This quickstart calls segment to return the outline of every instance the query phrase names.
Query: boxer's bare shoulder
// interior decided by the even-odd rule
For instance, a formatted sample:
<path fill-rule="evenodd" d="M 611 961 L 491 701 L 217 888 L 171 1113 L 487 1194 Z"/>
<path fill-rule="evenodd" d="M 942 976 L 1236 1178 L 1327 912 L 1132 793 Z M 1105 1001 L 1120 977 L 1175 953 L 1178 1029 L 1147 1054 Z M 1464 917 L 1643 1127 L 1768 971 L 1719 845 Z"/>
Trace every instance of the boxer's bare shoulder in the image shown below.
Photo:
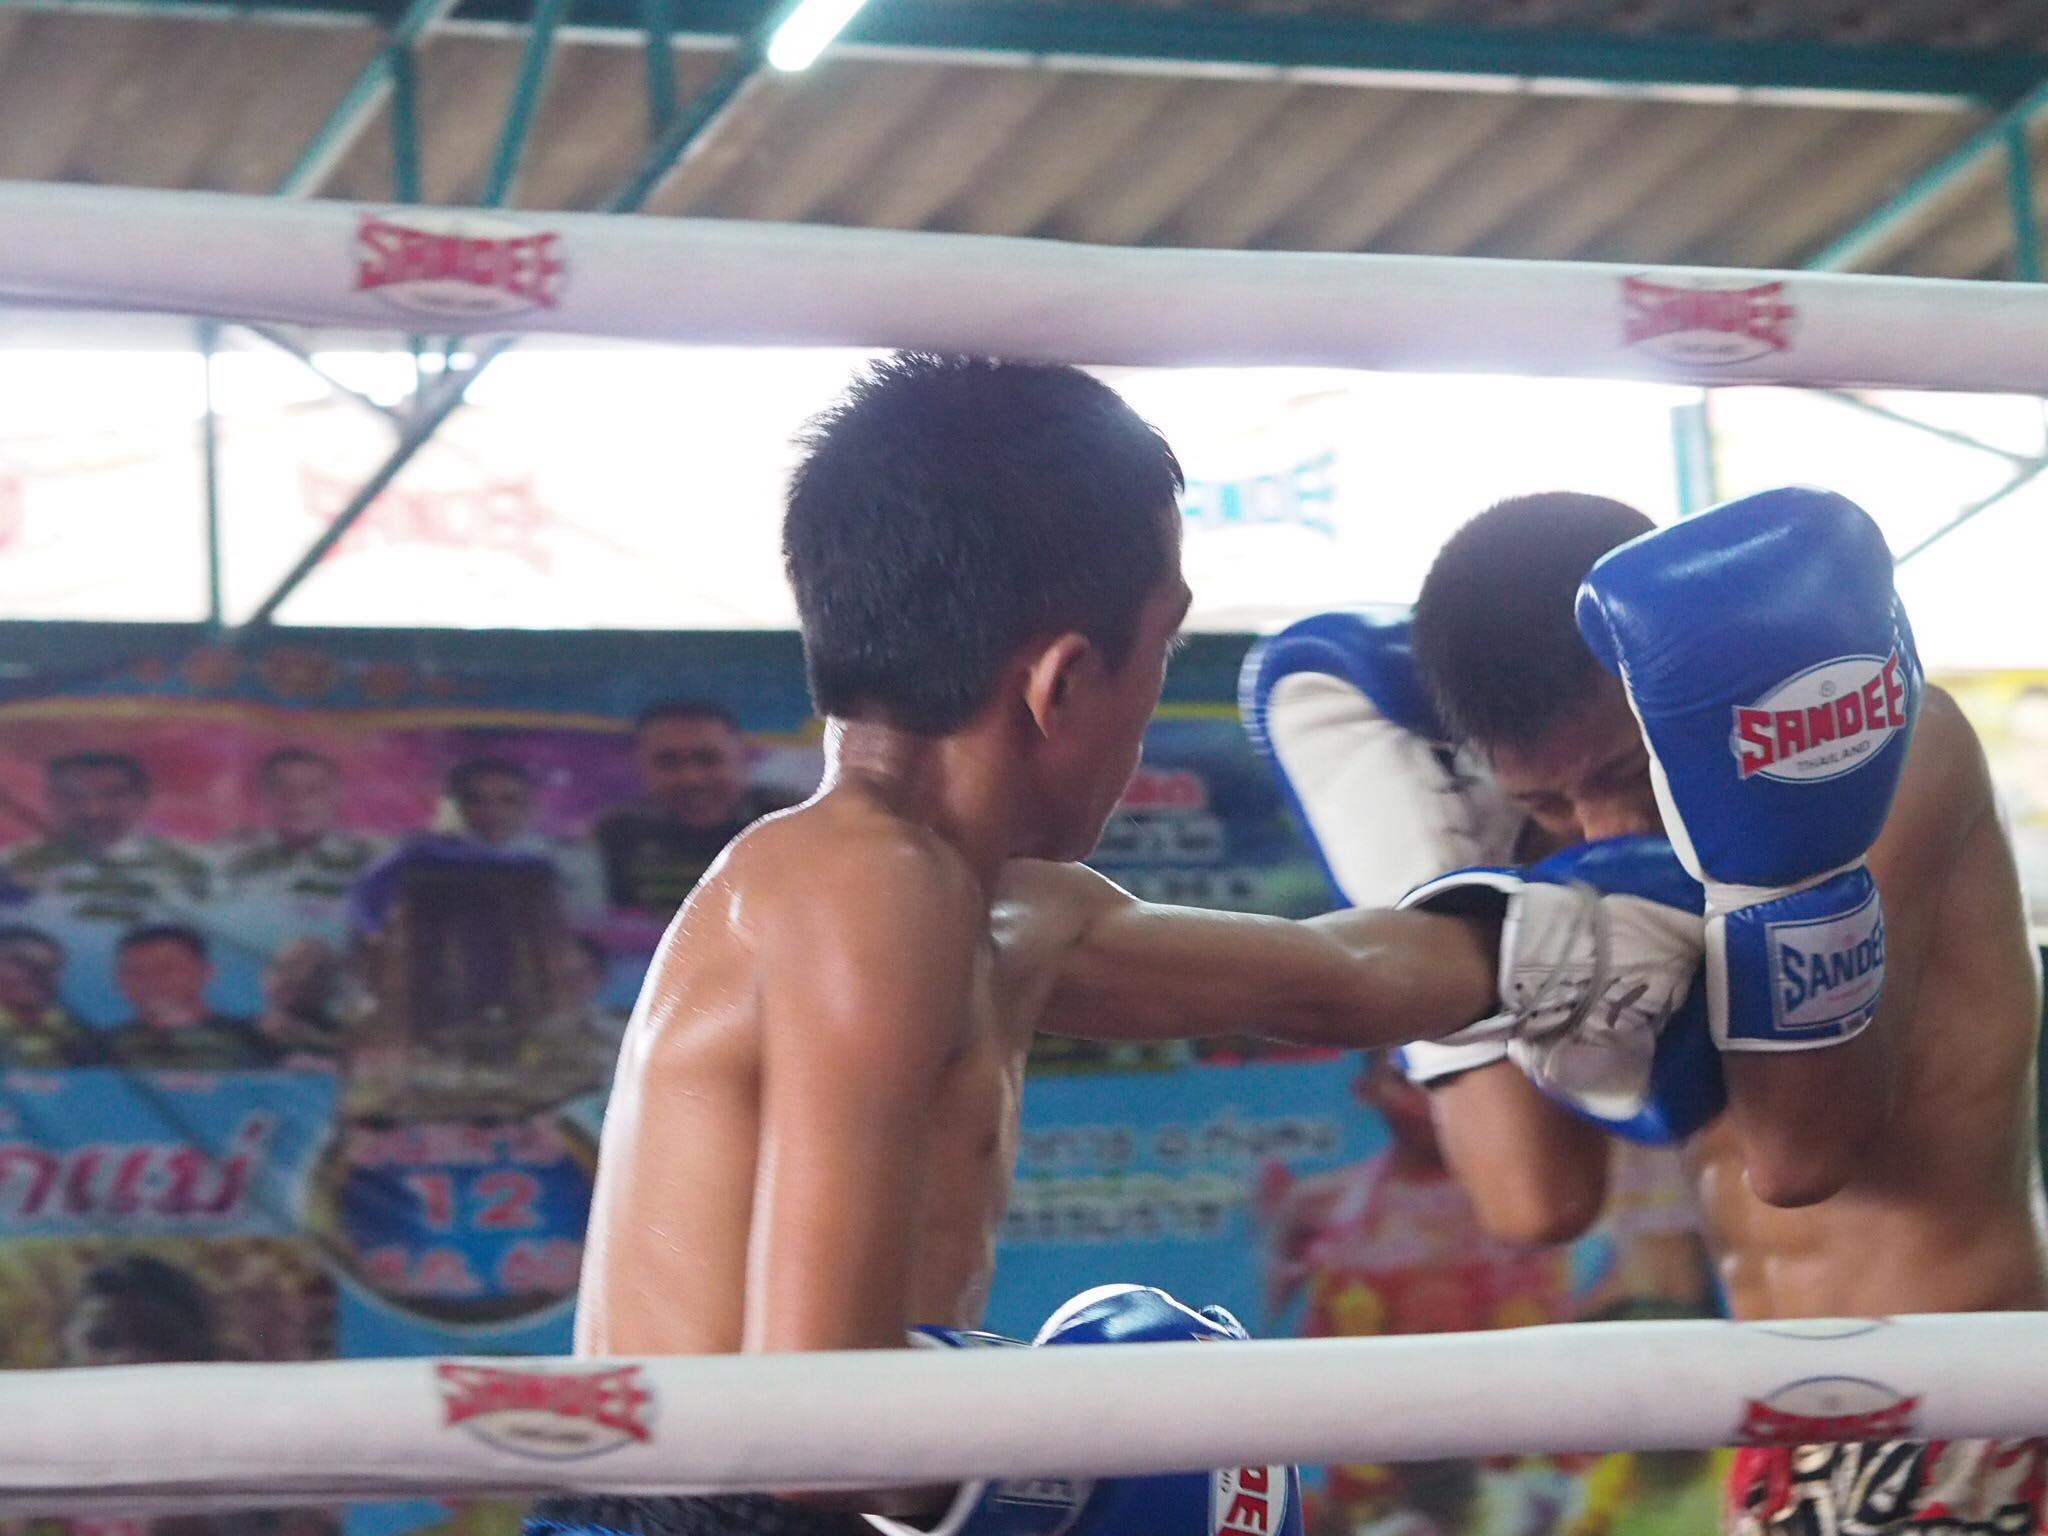
<path fill-rule="evenodd" d="M 616 1353 L 885 1346 L 899 1342 L 905 1313 L 935 1321 L 972 1320 L 986 1289 L 990 1231 L 1004 1195 L 1024 1041 L 997 1000 L 987 899 L 964 858 L 940 836 L 850 784 L 756 826 L 709 873 L 666 935 L 624 1046 L 610 1108 L 579 1312 L 579 1348 Z"/>

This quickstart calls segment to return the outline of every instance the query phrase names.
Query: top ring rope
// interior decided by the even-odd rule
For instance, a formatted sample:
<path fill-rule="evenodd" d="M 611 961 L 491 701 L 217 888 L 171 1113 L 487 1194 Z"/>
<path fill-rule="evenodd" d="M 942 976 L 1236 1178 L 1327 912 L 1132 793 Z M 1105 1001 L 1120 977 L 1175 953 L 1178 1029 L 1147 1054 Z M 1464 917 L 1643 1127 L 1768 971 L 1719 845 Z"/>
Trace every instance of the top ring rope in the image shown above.
<path fill-rule="evenodd" d="M 509 333 L 544 332 L 717 344 L 914 347 L 1110 365 L 1302 365 L 1632 377 L 1677 382 L 1933 388 L 2048 393 L 2048 288 L 2030 284 L 1452 258 L 1113 248 L 1036 240 L 703 220 L 466 211 L 0 182 L 0 304 L 142 310 L 359 329 Z"/>
<path fill-rule="evenodd" d="M 581 1489 L 638 1493 L 864 1486 L 1034 1474 L 1086 1476 L 1263 1463 L 1377 1461 L 1508 1453 L 1702 1448 L 1725 1444 L 2012 1437 L 2048 1431 L 2048 1313 L 2012 1313 L 1777 1323 L 1608 1323 L 1441 1336 L 965 1351 L 909 1351 L 617 1361 L 404 1360 L 309 1364 L 122 1367 L 0 1375 L 0 1514 L 223 1507 L 388 1496 Z"/>

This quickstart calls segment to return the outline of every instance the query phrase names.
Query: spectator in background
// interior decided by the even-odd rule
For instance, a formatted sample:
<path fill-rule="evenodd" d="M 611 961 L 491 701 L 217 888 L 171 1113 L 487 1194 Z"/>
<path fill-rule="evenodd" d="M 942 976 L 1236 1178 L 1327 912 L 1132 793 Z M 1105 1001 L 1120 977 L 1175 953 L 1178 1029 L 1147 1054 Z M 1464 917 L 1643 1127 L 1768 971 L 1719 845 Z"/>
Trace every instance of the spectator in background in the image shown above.
<path fill-rule="evenodd" d="M 131 925 L 185 910 L 208 895 L 208 871 L 199 853 L 188 845 L 140 829 L 153 792 L 149 774 L 139 758 L 123 752 L 74 752 L 51 759 L 44 770 L 51 831 L 44 838 L 19 846 L 6 856 L 6 871 L 33 893 L 38 912 L 67 922 Z"/>
<path fill-rule="evenodd" d="M 1353 1092 L 1387 1127 L 1387 1146 L 1356 1163 L 1297 1179 L 1279 1162 L 1263 1170 L 1256 1209 L 1268 1243 L 1267 1303 L 1276 1318 L 1302 1299 L 1301 1337 L 1331 1337 L 1464 1331 L 1569 1321 L 1571 1273 L 1567 1249 L 1517 1249 L 1485 1232 L 1469 1199 L 1443 1160 L 1427 1094 L 1407 1081 L 1390 1051 L 1366 1054 Z M 1482 1507 L 1534 1496 L 1513 1479 L 1487 1478 L 1468 1461 L 1333 1465 L 1327 1470 L 1328 1529 L 1354 1531 L 1393 1521 L 1392 1528 L 1448 1536 L 1475 1528 L 1545 1529 L 1548 1522 L 1483 1517 Z"/>
<path fill-rule="evenodd" d="M 286 942 L 271 956 L 262 973 L 262 1011 L 256 1023 L 260 1033 L 276 1046 L 286 1064 L 301 1067 L 326 1065 L 341 1052 L 343 1016 L 352 997 L 361 996 L 339 949 L 317 936 L 302 935 Z"/>
<path fill-rule="evenodd" d="M 47 1068 L 88 1064 L 95 1058 L 97 1042 L 92 1033 L 82 1028 L 60 1002 L 60 984 L 66 956 L 63 946 L 41 930 L 22 924 L 0 925 L 0 1067 Z"/>
<path fill-rule="evenodd" d="M 211 1304 L 202 1285 L 187 1271 L 147 1254 L 132 1254 L 100 1264 L 86 1274 L 59 1331 L 64 1366 L 72 1367 L 212 1361 L 219 1358 L 219 1340 Z"/>
<path fill-rule="evenodd" d="M 573 927 L 595 926 L 604 911 L 602 882 L 595 855 L 586 842 L 546 837 L 534 830 L 535 787 L 531 773 L 523 764 L 509 758 L 488 756 L 464 759 L 450 771 L 445 785 L 463 836 L 494 851 L 526 853 L 544 857 L 554 869 L 564 912 Z"/>
<path fill-rule="evenodd" d="M 679 906 L 708 867 L 740 832 L 764 815 L 793 805 L 802 797 L 748 784 L 749 748 L 734 716 L 722 706 L 705 701 L 679 700 L 653 705 L 639 716 L 633 733 L 633 757 L 643 791 L 641 801 L 609 811 L 597 824 L 596 835 L 603 858 L 607 893 L 613 906 L 667 914 Z"/>
<path fill-rule="evenodd" d="M 300 746 L 284 746 L 265 755 L 258 768 L 257 785 L 265 826 L 238 835 L 217 866 L 225 905 L 236 930 L 265 953 L 298 935 L 314 935 L 336 943 L 346 936 L 346 899 L 354 881 L 380 852 L 373 840 L 338 829 L 342 775 L 334 759 Z"/>
<path fill-rule="evenodd" d="M 247 1019 L 213 1011 L 206 994 L 214 973 L 206 941 L 193 929 L 178 925 L 162 924 L 136 928 L 122 937 L 117 948 L 116 982 L 134 1017 L 109 1033 L 106 1046 L 118 1065 L 144 1069 L 212 1071 L 245 1070 L 276 1065 L 282 1051 Z"/>

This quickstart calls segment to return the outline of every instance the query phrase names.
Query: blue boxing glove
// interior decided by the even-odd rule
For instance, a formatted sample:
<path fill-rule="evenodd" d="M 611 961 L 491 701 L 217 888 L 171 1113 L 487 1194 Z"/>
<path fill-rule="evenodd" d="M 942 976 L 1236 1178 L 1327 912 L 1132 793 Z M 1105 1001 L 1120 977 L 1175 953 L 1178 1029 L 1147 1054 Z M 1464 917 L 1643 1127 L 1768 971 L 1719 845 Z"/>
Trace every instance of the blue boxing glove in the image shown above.
<path fill-rule="evenodd" d="M 965 1486 L 930 1536 L 1302 1536 L 1298 1475 L 1293 1467 L 1248 1467 L 1223 1470 L 1083 1481 L 1064 1479 L 1018 1479 Z M 1081 1294 L 1055 1311 L 1033 1341 L 1039 1346 L 1244 1339 L 1247 1332 L 1222 1308 L 1188 1309 L 1158 1290 L 1132 1285 L 1107 1285 Z M 1015 1344 L 998 1336 L 922 1328 L 923 1342 L 956 1347 Z M 924 1536 L 917 1528 L 874 1515 L 867 1522 L 891 1536 Z"/>
<path fill-rule="evenodd" d="M 1213 1471 L 1119 1478 L 1100 1481 L 1069 1536 L 1301 1536 L 1303 1528 L 1298 1470 L 1291 1466 L 1248 1466 Z M 1041 1347 L 1080 1344 L 1244 1340 L 1250 1336 L 1229 1312 L 1221 1307 L 1187 1308 L 1159 1290 L 1132 1285 L 1107 1285 L 1081 1294 L 1062 1306 L 1042 1326 L 1036 1341 Z"/>
<path fill-rule="evenodd" d="M 1087 1480 L 1019 1478 L 964 1484 L 937 1523 L 927 1528 L 871 1513 L 862 1517 L 869 1525 L 889 1536 L 1063 1536 L 1073 1530 L 1095 1487 Z M 943 1348 L 1024 1348 L 1024 1341 L 986 1332 L 925 1325 L 911 1329 L 908 1342 L 914 1347 Z"/>
<path fill-rule="evenodd" d="M 1623 681 L 1647 742 L 1658 804 L 1678 855 L 1706 887 L 1708 1013 L 1714 1040 L 1722 1050 L 1802 1050 L 1845 1042 L 1871 1023 L 1881 995 L 1885 965 L 1882 905 L 1863 858 L 1884 826 L 1904 765 L 1924 681 L 1893 581 L 1891 556 L 1875 523 L 1856 505 L 1830 492 L 1795 487 L 1746 497 L 1627 543 L 1597 562 L 1578 595 L 1579 625 L 1596 656 Z"/>
<path fill-rule="evenodd" d="M 1353 907 L 1392 908 L 1411 888 L 1450 869 L 1510 862 L 1527 818 L 1497 788 L 1476 758 L 1452 748 L 1416 673 L 1406 617 L 1376 618 L 1356 611 L 1335 611 L 1300 620 L 1258 643 L 1247 658 L 1240 685 L 1240 708 L 1248 735 L 1272 766 L 1338 896 Z M 1488 1039 L 1454 1046 L 1422 1041 L 1400 1053 L 1410 1079 L 1426 1085 L 1503 1058 L 1506 1042 Z"/>
<path fill-rule="evenodd" d="M 1505 1039 L 1505 1054 L 1543 1091 L 1611 1132 L 1644 1142 L 1681 1140 L 1711 1120 L 1725 1104 L 1724 1087 L 1696 984 L 1703 949 L 1702 891 L 1661 838 L 1626 837 L 1572 847 L 1522 871 L 1480 868 L 1457 871 L 1416 888 L 1402 906 L 1500 918 L 1499 982 L 1502 1012 L 1448 1038 L 1451 1047 L 1476 1039 Z"/>

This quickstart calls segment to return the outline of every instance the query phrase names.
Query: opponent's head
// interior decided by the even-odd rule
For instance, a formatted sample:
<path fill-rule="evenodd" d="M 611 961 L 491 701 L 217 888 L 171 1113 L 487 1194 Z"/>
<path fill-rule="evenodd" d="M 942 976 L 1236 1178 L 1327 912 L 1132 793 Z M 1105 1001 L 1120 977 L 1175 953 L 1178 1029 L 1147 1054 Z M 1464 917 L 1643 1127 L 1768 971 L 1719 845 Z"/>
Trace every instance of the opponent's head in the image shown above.
<path fill-rule="evenodd" d="M 1167 655 L 1189 598 L 1179 569 L 1178 464 L 1164 440 L 1104 384 L 1075 368 L 905 354 L 876 365 L 811 429 L 789 496 L 783 548 L 800 613 L 812 696 L 821 713 L 936 738 L 972 730 L 1002 744 L 1018 810 L 1015 852 L 1070 859 L 1091 849 L 1136 766 L 1145 725 L 1159 699 Z"/>
<path fill-rule="evenodd" d="M 1577 589 L 1600 556 L 1655 526 L 1641 512 L 1605 497 L 1560 492 L 1510 498 L 1474 517 L 1448 540 L 1427 575 L 1414 614 L 1412 633 L 1417 666 L 1449 730 L 1485 758 L 1503 790 L 1521 803 L 1544 831 L 1566 842 L 1662 830 L 1641 734 L 1619 683 L 1600 667 L 1579 633 L 1574 613 Z"/>

